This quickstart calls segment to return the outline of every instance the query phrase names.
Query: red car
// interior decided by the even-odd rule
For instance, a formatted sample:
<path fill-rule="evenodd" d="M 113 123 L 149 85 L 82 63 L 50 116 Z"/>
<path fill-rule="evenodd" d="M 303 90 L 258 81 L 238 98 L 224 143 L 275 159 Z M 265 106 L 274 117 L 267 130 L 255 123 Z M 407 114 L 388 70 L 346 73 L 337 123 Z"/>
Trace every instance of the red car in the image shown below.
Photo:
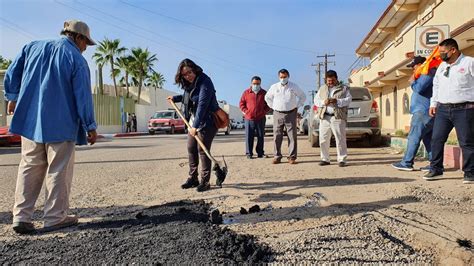
<path fill-rule="evenodd" d="M 186 130 L 185 123 L 178 115 L 175 110 L 164 110 L 162 111 L 158 111 L 152 116 L 148 122 L 148 126 L 149 134 L 153 135 L 158 131 L 162 131 L 171 134 L 173 134 L 178 131 L 184 133 Z"/>
<path fill-rule="evenodd" d="M 21 136 L 9 133 L 9 127 L 7 126 L 2 126 L 4 127 L 0 127 L 0 145 L 4 145 L 17 144 L 21 143 Z"/>

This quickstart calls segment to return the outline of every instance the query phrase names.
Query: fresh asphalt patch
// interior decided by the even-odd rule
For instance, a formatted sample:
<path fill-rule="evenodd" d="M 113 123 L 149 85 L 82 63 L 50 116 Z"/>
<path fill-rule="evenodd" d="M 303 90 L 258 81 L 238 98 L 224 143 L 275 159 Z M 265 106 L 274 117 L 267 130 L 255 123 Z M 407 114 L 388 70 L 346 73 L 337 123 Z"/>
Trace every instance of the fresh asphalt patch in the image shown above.
<path fill-rule="evenodd" d="M 75 228 L 69 229 L 62 234 L 49 235 L 41 232 L 32 236 L 22 236 L 10 241 L 0 242 L 0 264 L 9 264 L 24 263 L 28 264 L 45 263 L 111 264 L 126 263 L 181 264 L 185 263 L 200 264 L 225 264 L 258 263 L 268 262 L 272 256 L 269 248 L 256 242 L 252 236 L 236 234 L 230 230 L 212 223 L 222 223 L 222 218 L 217 210 L 210 210 L 210 206 L 202 201 L 180 201 L 162 205 L 150 207 L 138 211 L 122 212 L 112 218 L 80 224 Z"/>

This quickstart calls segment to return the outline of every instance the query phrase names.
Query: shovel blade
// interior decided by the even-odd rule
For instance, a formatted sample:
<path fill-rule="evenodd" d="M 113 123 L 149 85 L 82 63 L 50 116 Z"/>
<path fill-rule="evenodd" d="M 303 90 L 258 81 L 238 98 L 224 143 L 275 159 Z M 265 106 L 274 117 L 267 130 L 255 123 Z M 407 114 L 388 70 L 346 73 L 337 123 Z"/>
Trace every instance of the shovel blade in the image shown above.
<path fill-rule="evenodd" d="M 224 182 L 228 172 L 227 164 L 226 163 L 224 159 L 223 163 L 218 163 L 214 165 L 213 169 L 215 173 L 216 177 L 216 185 L 220 187 L 222 187 L 223 182 Z"/>

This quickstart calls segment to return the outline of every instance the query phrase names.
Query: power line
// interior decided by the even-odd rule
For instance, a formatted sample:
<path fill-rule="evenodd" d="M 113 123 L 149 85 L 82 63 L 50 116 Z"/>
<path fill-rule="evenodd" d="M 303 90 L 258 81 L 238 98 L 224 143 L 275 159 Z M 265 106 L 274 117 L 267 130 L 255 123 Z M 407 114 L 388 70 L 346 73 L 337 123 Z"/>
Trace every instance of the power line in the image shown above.
<path fill-rule="evenodd" d="M 64 6 L 68 8 L 107 24 L 127 32 L 161 46 L 163 46 L 194 57 L 202 59 L 209 62 L 213 64 L 219 65 L 225 68 L 225 69 L 229 69 L 229 67 L 204 57 L 195 55 L 172 46 L 166 45 L 146 36 L 140 34 L 134 31 L 129 30 L 116 24 L 114 24 L 108 21 L 97 17 L 88 13 L 83 10 L 70 6 L 57 0 L 55 0 L 56 3 Z M 272 76 L 273 74 L 257 71 L 245 66 L 237 64 L 233 62 L 213 56 L 213 57 L 218 59 L 231 65 L 230 68 L 235 69 L 230 71 L 234 71 L 250 76 L 255 75 L 255 73 L 260 73 Z M 116 17 L 107 13 L 91 7 L 82 3 L 78 3 L 92 9 L 98 12 L 109 16 L 128 25 L 131 25 L 139 29 L 156 35 L 160 35 L 168 39 L 174 40 L 170 38 L 146 29 L 138 25 L 134 24 L 122 19 Z M 253 72 L 246 72 L 242 71 L 236 67 L 244 68 Z M 200 51 L 198 49 L 194 48 L 187 46 L 192 49 Z M 300 83 L 305 86 L 309 85 Z M 178 43 L 178 41 L 174 41 Z"/>
<path fill-rule="evenodd" d="M 154 11 L 138 6 L 132 4 L 122 0 L 119 1 L 124 4 L 159 16 L 185 24 L 204 30 L 217 34 L 223 35 L 229 37 L 259 44 L 262 45 L 273 47 L 290 50 L 299 52 L 313 54 L 317 53 L 314 51 L 296 48 L 265 42 L 260 41 L 237 35 L 225 32 L 220 31 L 207 27 L 203 26 L 190 22 L 174 17 L 161 13 Z"/>
<path fill-rule="evenodd" d="M 198 58 L 200 58 L 213 64 L 219 65 L 227 69 L 228 67 L 219 63 L 213 61 L 200 56 L 195 55 L 177 48 L 161 43 L 156 40 L 140 34 L 134 31 L 129 30 L 116 24 L 114 24 L 106 20 L 102 19 L 83 11 L 83 10 L 70 6 L 57 0 L 54 0 L 55 3 L 76 11 L 87 16 L 116 28 L 134 35 L 149 41 L 154 44 L 168 48 L 179 52 L 188 55 Z M 234 68 L 230 71 L 235 71 L 249 76 L 253 75 L 259 72 L 263 74 L 265 72 L 256 71 L 252 73 L 241 71 L 233 66 L 239 66 L 232 62 L 231 68 Z M 139 26 L 135 25 L 134 26 L 144 31 L 148 31 Z M 130 24 L 127 20 L 126 25 Z M 271 76 L 268 72 L 265 74 Z M 308 86 L 307 84 L 303 84 L 301 85 Z M 246 68 L 249 69 L 251 68 Z"/>
<path fill-rule="evenodd" d="M 326 81 L 326 76 L 328 69 L 328 64 L 330 63 L 334 63 L 335 65 L 335 62 L 333 61 L 328 61 L 328 58 L 331 57 L 335 57 L 335 54 L 329 54 L 325 53 L 327 54 L 321 56 L 317 56 L 317 58 L 324 58 L 324 63 L 323 61 L 324 67 L 324 77 Z"/>
<path fill-rule="evenodd" d="M 143 27 L 136 24 L 134 24 L 128 21 L 115 16 L 88 5 L 80 2 L 81 1 L 77 1 L 75 2 L 79 4 L 97 12 L 108 16 L 114 19 L 123 23 L 127 24 L 144 31 L 155 35 L 159 37 L 163 38 L 180 45 L 189 49 L 191 49 L 204 54 L 218 60 L 246 69 L 252 71 L 256 71 L 246 66 L 236 64 L 236 63 L 220 57 L 207 53 L 207 52 L 192 46 L 188 45 L 170 37 L 164 35 L 147 29 Z"/>
<path fill-rule="evenodd" d="M 219 65 L 220 65 L 224 67 L 227 67 L 221 64 L 205 58 L 201 56 L 198 56 L 171 46 L 161 43 L 156 40 L 127 29 L 97 17 L 89 14 L 77 8 L 75 8 L 60 2 L 58 0 L 54 0 L 55 3 L 62 5 L 68 8 L 95 19 L 104 23 L 112 26 L 139 37 L 147 40 L 157 45 L 169 48 L 170 49 L 177 51 L 186 55 L 198 58 L 200 58 L 211 63 Z M 235 71 L 247 75 L 252 75 L 252 74 L 235 69 Z"/>
<path fill-rule="evenodd" d="M 314 71 L 317 73 L 318 80 L 317 91 L 321 86 L 321 73 L 322 75 L 321 69 L 321 65 L 322 67 L 324 63 L 322 62 L 320 62 L 316 64 L 312 64 L 311 66 L 315 66 L 318 68 Z"/>
<path fill-rule="evenodd" d="M 14 23 L 8 20 L 1 17 L 0 16 L 0 20 L 2 20 L 3 21 L 5 26 L 22 35 L 30 39 L 34 39 L 38 37 L 35 35 L 25 30 L 21 27 Z M 11 25 L 8 25 L 9 24 Z"/>

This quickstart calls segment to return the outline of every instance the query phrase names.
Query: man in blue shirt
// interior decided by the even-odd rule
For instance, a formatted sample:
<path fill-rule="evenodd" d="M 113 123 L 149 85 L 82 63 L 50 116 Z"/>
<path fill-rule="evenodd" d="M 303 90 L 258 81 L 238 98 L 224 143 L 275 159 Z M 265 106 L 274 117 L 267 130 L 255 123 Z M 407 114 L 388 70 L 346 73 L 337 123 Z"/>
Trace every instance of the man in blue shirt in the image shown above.
<path fill-rule="evenodd" d="M 88 45 L 96 45 L 90 36 L 89 27 L 84 22 L 73 20 L 65 22 L 61 34 L 65 36 L 56 40 L 34 41 L 24 46 L 21 52 L 8 69 L 4 81 L 5 97 L 8 102 L 8 113 L 13 115 L 10 131 L 22 136 L 22 155 L 19 167 L 13 212 L 13 230 L 18 233 L 31 233 L 36 230 L 31 222 L 34 206 L 44 181 L 46 197 L 44 207 L 44 226 L 47 231 L 78 224 L 77 217 L 67 215 L 69 207 L 69 197 L 73 173 L 75 144 L 83 145 L 89 143 L 94 144 L 97 136 L 90 82 L 90 71 L 86 60 L 82 55 Z"/>
<path fill-rule="evenodd" d="M 431 95 L 432 97 L 433 78 L 436 72 L 436 68 L 432 68 L 427 75 L 422 75 L 415 80 L 414 76 L 410 79 L 412 91 L 413 90 L 411 98 L 410 112 L 412 115 L 407 144 L 407 149 L 403 158 L 400 162 L 392 164 L 393 167 L 399 170 L 408 171 L 413 171 L 414 160 L 418 151 L 421 142 L 422 140 L 428 153 L 429 159 L 431 159 L 431 140 L 433 129 L 434 119 L 428 115 Z M 412 62 L 407 67 L 413 68 L 413 73 L 415 73 L 417 68 L 421 66 L 426 61 L 426 57 L 416 56 Z M 421 171 L 429 171 L 429 167 L 422 167 Z"/>

